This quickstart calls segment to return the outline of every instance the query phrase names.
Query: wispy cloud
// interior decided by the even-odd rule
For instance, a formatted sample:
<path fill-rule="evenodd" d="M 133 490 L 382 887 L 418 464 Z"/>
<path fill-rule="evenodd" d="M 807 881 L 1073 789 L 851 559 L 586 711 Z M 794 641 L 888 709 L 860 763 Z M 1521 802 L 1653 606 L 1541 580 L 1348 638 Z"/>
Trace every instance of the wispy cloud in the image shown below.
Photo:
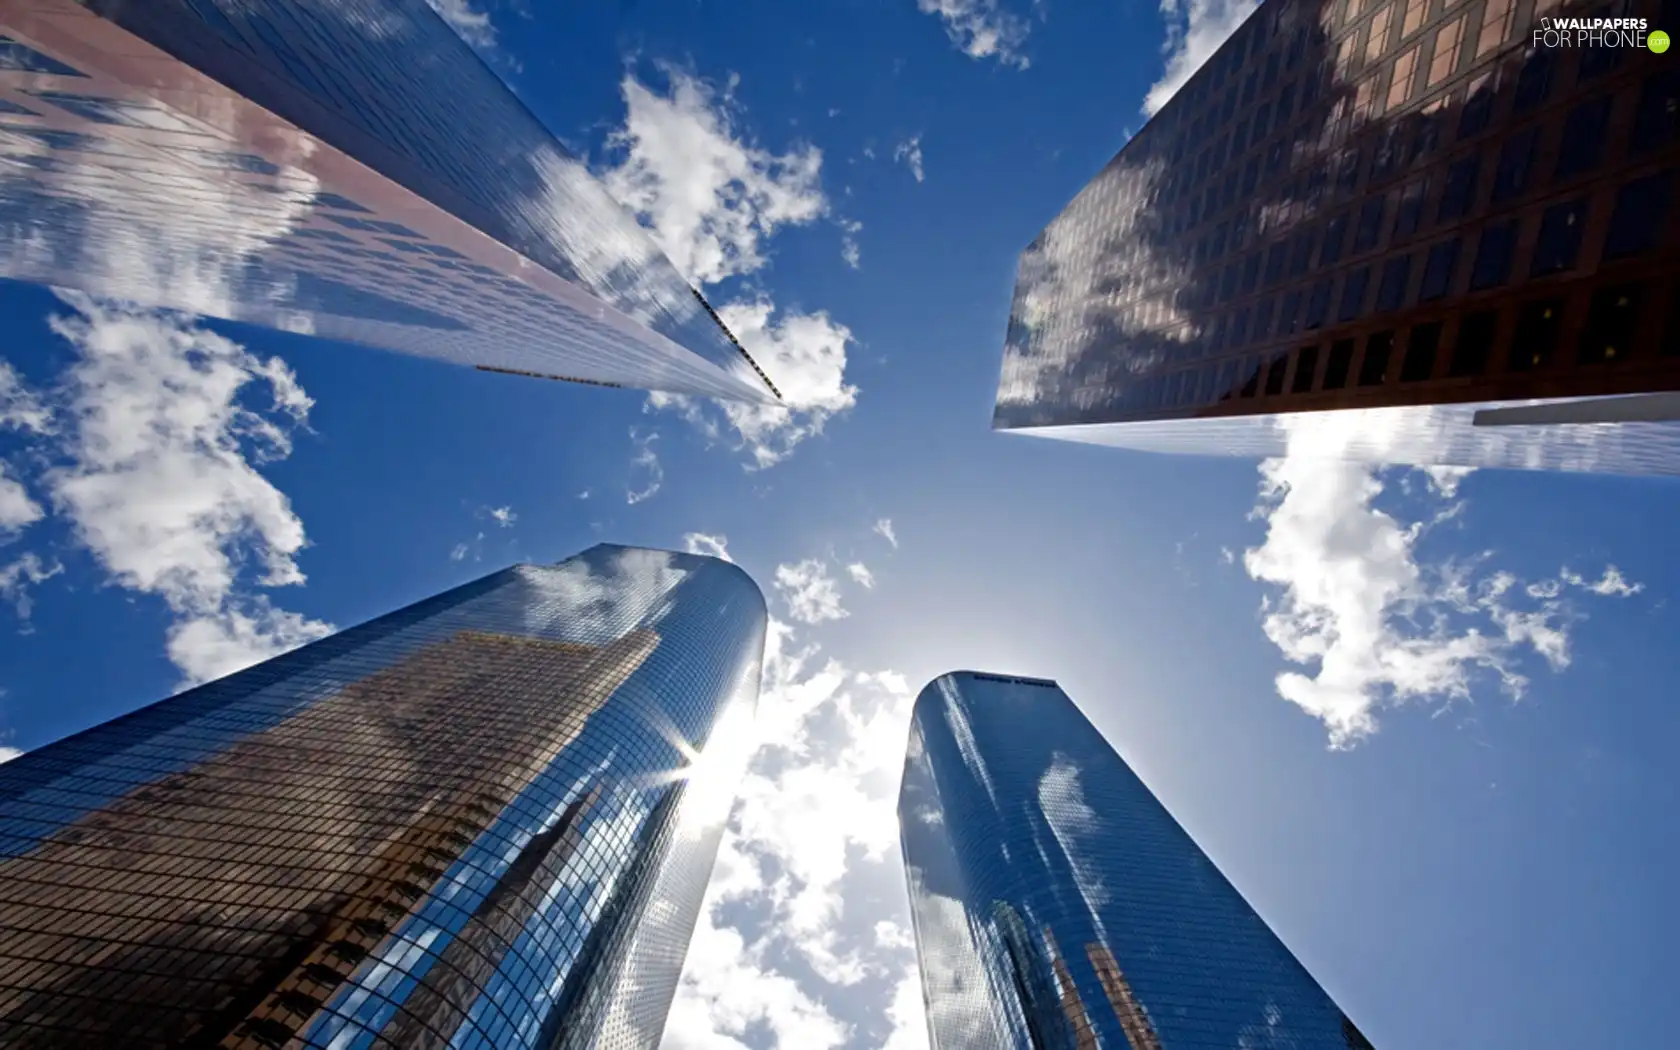
<path fill-rule="evenodd" d="M 921 142 L 923 136 L 919 133 L 902 141 L 895 146 L 893 156 L 894 161 L 904 163 L 909 169 L 917 183 L 925 181 L 925 175 Z"/>
<path fill-rule="evenodd" d="M 873 526 L 872 531 L 883 538 L 896 550 L 900 545 L 891 519 L 883 517 L 877 520 Z"/>
<path fill-rule="evenodd" d="M 497 43 L 497 33 L 487 12 L 474 8 L 469 0 L 427 0 L 428 5 L 467 43 L 477 49 L 484 50 L 494 49 Z"/>
<path fill-rule="evenodd" d="M 839 589 L 825 562 L 812 558 L 795 563 L 779 565 L 775 571 L 774 586 L 781 594 L 789 609 L 789 615 L 798 622 L 812 624 L 846 617 L 850 614 L 843 608 Z"/>
<path fill-rule="evenodd" d="M 18 619 L 24 626 L 24 633 L 29 633 L 28 623 L 33 609 L 33 598 L 30 589 L 61 573 L 64 567 L 56 561 L 49 563 L 33 552 L 26 552 L 10 563 L 0 567 L 0 597 L 11 604 Z"/>
<path fill-rule="evenodd" d="M 997 0 L 916 0 L 921 13 L 939 16 L 951 42 L 963 53 L 974 59 L 995 59 L 1003 65 L 1023 70 L 1029 68 L 1030 62 L 1021 50 L 1029 34 L 1028 21 L 1005 10 Z"/>
<path fill-rule="evenodd" d="M 842 218 L 835 220 L 842 232 L 841 253 L 842 259 L 850 269 L 856 270 L 861 268 L 861 249 L 857 237 L 864 225 L 858 221 Z"/>
<path fill-rule="evenodd" d="M 517 520 L 517 515 L 510 506 L 504 506 L 488 509 L 489 516 L 502 528 L 511 528 Z"/>
<path fill-rule="evenodd" d="M 708 555 L 727 561 L 733 561 L 727 550 L 727 538 L 721 534 L 713 535 L 691 531 L 683 536 L 684 549 L 687 553 Z"/>
<path fill-rule="evenodd" d="M 630 438 L 635 449 L 630 466 L 630 480 L 626 489 L 627 504 L 634 505 L 648 499 L 657 493 L 662 485 L 664 475 L 662 467 L 653 446 L 659 435 L 657 431 L 644 431 L 640 428 L 631 427 Z"/>
<path fill-rule="evenodd" d="M 1165 23 L 1166 35 L 1162 48 L 1165 59 L 1165 67 L 1160 77 L 1147 92 L 1142 111 L 1151 116 L 1158 112 L 1258 6 L 1258 0 L 1160 0 L 1160 10 Z"/>
<path fill-rule="evenodd" d="M 1420 562 L 1417 544 L 1429 525 L 1458 512 L 1447 493 L 1457 494 L 1465 472 L 1435 478 L 1426 496 L 1437 504 L 1431 517 L 1406 524 L 1376 503 L 1385 490 L 1381 468 L 1362 462 L 1324 458 L 1337 433 L 1319 420 L 1291 421 L 1287 455 L 1261 464 L 1261 498 L 1254 515 L 1268 527 L 1263 543 L 1244 552 L 1243 563 L 1251 577 L 1279 589 L 1262 604 L 1264 631 L 1289 661 L 1313 669 L 1281 673 L 1275 681 L 1279 695 L 1325 723 L 1333 747 L 1349 747 L 1375 731 L 1380 707 L 1406 702 L 1439 703 L 1470 699 L 1478 672 L 1492 676 L 1512 696 L 1521 696 L 1528 683 L 1519 659 L 1526 650 L 1539 655 L 1554 672 L 1570 664 L 1570 626 L 1583 615 L 1568 601 L 1568 592 L 1625 598 L 1641 590 L 1611 565 L 1595 580 L 1564 569 L 1555 577 L 1524 585 L 1508 571 L 1483 571 L 1488 555 L 1467 562 Z"/>
<path fill-rule="evenodd" d="M 226 674 L 329 633 L 330 625 L 274 607 L 267 596 L 250 590 L 239 580 L 241 564 L 258 565 L 260 587 L 300 585 L 305 579 L 295 560 L 305 543 L 304 527 L 286 498 L 255 466 L 289 456 L 291 432 L 306 425 L 312 402 L 279 358 L 263 358 L 178 316 L 123 308 L 65 292 L 72 313 L 51 317 L 51 328 L 79 352 L 66 377 L 61 415 L 67 421 L 62 463 L 45 474 L 54 507 L 69 519 L 76 535 L 119 586 L 161 597 L 173 616 L 167 651 L 189 684 Z M 268 390 L 267 409 L 250 408 L 243 394 L 252 386 Z"/>
<path fill-rule="evenodd" d="M 864 564 L 859 561 L 846 565 L 847 572 L 855 582 L 867 589 L 873 589 L 875 585 L 875 579 L 870 569 Z"/>

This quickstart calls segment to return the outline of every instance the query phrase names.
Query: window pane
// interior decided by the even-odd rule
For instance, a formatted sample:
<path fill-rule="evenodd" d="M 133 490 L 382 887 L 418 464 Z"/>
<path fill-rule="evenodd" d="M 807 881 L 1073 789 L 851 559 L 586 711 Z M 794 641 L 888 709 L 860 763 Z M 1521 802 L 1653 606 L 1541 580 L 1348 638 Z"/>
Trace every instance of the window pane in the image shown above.
<path fill-rule="evenodd" d="M 1470 209 L 1474 200 L 1480 156 L 1473 154 L 1452 164 L 1447 173 L 1438 212 L 1438 221 L 1446 221 L 1464 216 Z"/>
<path fill-rule="evenodd" d="M 1626 357 L 1631 349 L 1636 335 L 1643 305 L 1643 288 L 1636 283 L 1598 289 L 1591 298 L 1586 324 L 1581 333 L 1578 350 L 1578 361 L 1584 364 L 1606 362 Z"/>
<path fill-rule="evenodd" d="M 1371 266 L 1363 266 L 1349 273 L 1344 285 L 1337 316 L 1339 322 L 1351 321 L 1358 317 L 1361 312 L 1371 276 Z"/>
<path fill-rule="evenodd" d="M 1553 205 L 1543 215 L 1529 276 L 1540 276 L 1573 268 L 1577 259 L 1584 227 L 1587 202 L 1584 197 L 1576 200 Z"/>
<path fill-rule="evenodd" d="M 1558 298 L 1548 298 L 1525 304 L 1519 312 L 1510 351 L 1509 366 L 1512 371 L 1526 371 L 1545 366 L 1553 357 L 1561 324 L 1562 300 Z"/>
<path fill-rule="evenodd" d="M 1329 278 L 1317 282 L 1313 287 L 1308 302 L 1304 328 L 1311 329 L 1321 327 L 1328 315 L 1331 286 Z"/>
<path fill-rule="evenodd" d="M 1396 58 L 1393 68 L 1387 100 L 1387 108 L 1392 109 L 1401 105 L 1409 99 L 1413 89 L 1418 57 L 1418 48 L 1413 47 Z"/>
<path fill-rule="evenodd" d="M 1409 279 L 1411 259 L 1410 255 L 1404 255 L 1387 261 L 1384 265 L 1376 307 L 1379 312 L 1396 310 L 1402 307 Z"/>
<path fill-rule="evenodd" d="M 1539 138 L 1539 127 L 1531 127 L 1514 135 L 1504 143 L 1499 156 L 1491 196 L 1492 202 L 1498 202 L 1518 196 L 1525 190 L 1528 182 L 1528 175 Z"/>
<path fill-rule="evenodd" d="M 1325 373 L 1322 389 L 1329 390 L 1344 388 L 1348 381 L 1355 344 L 1354 339 L 1341 339 L 1332 344 L 1326 363 Z"/>
<path fill-rule="evenodd" d="M 1636 153 L 1656 149 L 1676 141 L 1680 127 L 1680 68 L 1670 63 L 1669 68 L 1648 77 L 1643 85 L 1636 113 L 1630 148 Z"/>
<path fill-rule="evenodd" d="M 1533 49 L 1528 54 L 1519 72 L 1513 95 L 1513 113 L 1521 113 L 1542 103 L 1549 94 L 1556 62 L 1554 49 Z"/>
<path fill-rule="evenodd" d="M 1400 194 L 1395 223 L 1394 234 L 1396 240 L 1410 236 L 1416 232 L 1420 224 L 1428 187 L 1426 180 L 1416 180 L 1404 187 Z"/>
<path fill-rule="evenodd" d="M 1671 193 L 1672 175 L 1666 171 L 1628 183 L 1619 190 L 1603 253 L 1606 260 L 1626 257 L 1651 249 L 1658 243 L 1666 221 Z"/>
<path fill-rule="evenodd" d="M 1503 283 L 1508 279 L 1511 266 L 1516 227 L 1513 220 L 1500 224 L 1489 226 L 1482 231 L 1470 282 L 1470 290 L 1474 291 L 1496 286 Z"/>
<path fill-rule="evenodd" d="M 1514 0 L 1486 0 L 1479 32 L 1476 58 L 1480 59 L 1500 46 L 1509 34 L 1514 10 Z"/>
<path fill-rule="evenodd" d="M 1288 356 L 1281 356 L 1272 361 L 1267 371 L 1265 386 L 1265 392 L 1267 396 L 1277 396 L 1283 392 L 1288 362 Z"/>
<path fill-rule="evenodd" d="M 1405 0 L 1405 9 L 1401 32 L 1403 38 L 1411 35 L 1421 26 L 1428 9 L 1428 0 Z"/>
<path fill-rule="evenodd" d="M 1598 165 L 1612 100 L 1610 95 L 1578 105 L 1572 110 L 1565 123 L 1554 177 L 1560 179 L 1591 170 Z"/>
<path fill-rule="evenodd" d="M 1425 381 L 1432 377 L 1443 325 L 1440 321 L 1415 326 L 1410 335 L 1400 377 L 1401 382 Z"/>
<path fill-rule="evenodd" d="M 1320 266 L 1335 265 L 1341 258 L 1349 221 L 1347 212 L 1334 217 L 1326 224 L 1323 246 L 1321 251 Z"/>
<path fill-rule="evenodd" d="M 1495 72 L 1487 72 L 1471 81 L 1459 125 L 1459 138 L 1467 138 L 1479 133 L 1487 127 L 1491 119 L 1496 79 Z"/>
<path fill-rule="evenodd" d="M 1381 385 L 1386 376 L 1394 344 L 1394 332 L 1388 331 L 1375 333 L 1369 337 L 1359 372 L 1359 386 Z"/>
<path fill-rule="evenodd" d="M 1429 250 L 1420 290 L 1420 301 L 1427 301 L 1445 296 L 1449 291 L 1460 247 L 1460 238 L 1456 238 L 1433 245 Z"/>
<path fill-rule="evenodd" d="M 1461 321 L 1449 371 L 1449 376 L 1458 377 L 1479 375 L 1484 372 L 1491 357 L 1497 330 L 1497 313 L 1493 311 L 1483 311 L 1466 315 Z"/>
<path fill-rule="evenodd" d="M 1311 391 L 1316 370 L 1318 357 L 1318 348 L 1314 346 L 1300 348 L 1298 353 L 1295 372 L 1291 386 L 1291 393 L 1306 393 Z"/>
<path fill-rule="evenodd" d="M 1375 247 L 1379 239 L 1386 202 L 1386 195 L 1378 195 L 1366 201 L 1361 209 L 1354 239 L 1353 251 L 1357 253 Z"/>
<path fill-rule="evenodd" d="M 1425 87 L 1432 87 L 1449 77 L 1456 68 L 1465 26 L 1465 18 L 1460 16 L 1440 28 L 1435 36 L 1435 46 Z"/>
<path fill-rule="evenodd" d="M 1368 61 L 1375 61 L 1386 51 L 1392 18 L 1393 6 L 1386 6 L 1372 19 L 1366 53 Z"/>

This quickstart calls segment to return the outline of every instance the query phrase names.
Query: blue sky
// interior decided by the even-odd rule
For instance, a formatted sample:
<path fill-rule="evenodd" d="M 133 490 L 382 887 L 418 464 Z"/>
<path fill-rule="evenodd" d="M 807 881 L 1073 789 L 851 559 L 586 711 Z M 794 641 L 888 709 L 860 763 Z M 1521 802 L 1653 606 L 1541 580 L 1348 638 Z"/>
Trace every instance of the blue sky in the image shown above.
<path fill-rule="evenodd" d="M 549 11 L 436 0 L 522 98 L 635 209 L 791 396 L 785 411 L 520 380 L 231 324 L 193 323 L 0 284 L 7 370 L 1 374 L 0 744 L 24 751 L 260 657 L 520 560 L 554 561 L 598 540 L 728 552 L 766 589 L 775 617 L 759 723 L 764 746 L 744 787 L 665 1043 L 677 1049 L 924 1047 L 893 813 L 910 697 L 936 673 L 966 666 L 1056 677 L 1378 1046 L 1549 1047 L 1664 1044 L 1673 1024 L 1663 976 L 1680 917 L 1665 875 L 1676 863 L 1675 609 L 1680 567 L 1665 526 L 1680 513 L 1680 488 L 1664 481 L 1540 474 L 1382 471 L 1293 457 L 1273 462 L 1164 458 L 988 431 L 1016 255 L 1246 10 L 1236 5 L 927 0 L 700 3 L 630 0 Z"/>

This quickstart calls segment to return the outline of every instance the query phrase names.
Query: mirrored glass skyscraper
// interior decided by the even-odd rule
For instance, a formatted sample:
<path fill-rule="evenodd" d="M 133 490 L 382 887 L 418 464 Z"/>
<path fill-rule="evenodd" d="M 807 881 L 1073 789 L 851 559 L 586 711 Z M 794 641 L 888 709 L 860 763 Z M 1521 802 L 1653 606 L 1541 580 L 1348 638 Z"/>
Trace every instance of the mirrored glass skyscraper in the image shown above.
<path fill-rule="evenodd" d="M 1372 1050 L 1369 1043 L 1058 686 L 1052 681 L 957 671 L 930 682 L 916 700 L 898 810 L 931 1044 L 936 1050 Z"/>
<path fill-rule="evenodd" d="M 0 1043 L 10 1048 L 403 1048 L 625 1050 L 657 1046 L 736 784 L 749 753 L 767 616 L 759 590 L 735 565 L 700 556 L 601 545 L 558 565 L 513 567 L 34 751 L 0 767 Z"/>
<path fill-rule="evenodd" d="M 0 0 L 0 275 L 518 374 L 762 401 L 775 400 L 775 387 L 638 224 L 423 0 Z"/>
<path fill-rule="evenodd" d="M 1680 31 L 1672 2 L 1641 0 L 1605 5 L 1578 0 L 1265 0 L 1022 253 L 997 395 L 995 429 L 1168 453 L 1267 455 L 1290 451 L 1406 463 L 1680 474 L 1680 203 L 1680 66 L 1646 47 L 1650 30 Z M 1547 18 L 1624 17 L 1620 32 L 1540 33 Z"/>

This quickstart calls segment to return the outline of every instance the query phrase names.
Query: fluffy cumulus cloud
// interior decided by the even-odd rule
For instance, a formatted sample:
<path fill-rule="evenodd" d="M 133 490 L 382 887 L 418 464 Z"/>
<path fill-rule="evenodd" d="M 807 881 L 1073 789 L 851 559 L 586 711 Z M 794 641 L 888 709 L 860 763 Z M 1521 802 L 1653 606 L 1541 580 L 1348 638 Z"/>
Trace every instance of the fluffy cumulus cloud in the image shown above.
<path fill-rule="evenodd" d="M 1261 497 L 1254 515 L 1267 526 L 1263 543 L 1244 552 L 1243 563 L 1251 577 L 1275 588 L 1262 605 L 1264 632 L 1290 662 L 1307 669 L 1285 671 L 1275 680 L 1279 695 L 1325 723 L 1332 747 L 1349 747 L 1376 730 L 1380 707 L 1411 701 L 1436 704 L 1469 699 L 1478 680 L 1496 681 L 1509 696 L 1521 696 L 1528 684 L 1522 657 L 1533 652 L 1554 672 L 1570 663 L 1570 628 L 1582 614 L 1571 596 L 1628 597 L 1641 589 L 1612 565 L 1593 577 L 1564 568 L 1554 577 L 1525 584 L 1511 573 L 1488 568 L 1489 556 L 1431 564 L 1419 555 L 1419 542 L 1430 526 L 1458 513 L 1457 493 L 1466 471 L 1432 474 L 1423 497 L 1435 505 L 1426 517 L 1406 523 L 1378 502 L 1385 490 L 1383 469 L 1366 462 L 1324 458 L 1324 442 L 1336 438 L 1314 420 L 1292 422 L 1287 454 L 1261 465 Z"/>
<path fill-rule="evenodd" d="M 905 163 L 917 183 L 925 182 L 925 174 L 921 141 L 922 136 L 918 133 L 902 141 L 894 148 L 893 161 Z"/>
<path fill-rule="evenodd" d="M 846 566 L 847 573 L 855 582 L 866 589 L 873 589 L 875 585 L 875 579 L 873 573 L 864 563 L 854 562 Z"/>
<path fill-rule="evenodd" d="M 779 565 L 775 571 L 774 586 L 788 606 L 790 616 L 801 623 L 812 624 L 846 617 L 850 614 L 842 606 L 839 588 L 825 561 L 813 558 L 794 563 Z"/>
<path fill-rule="evenodd" d="M 291 453 L 291 432 L 305 425 L 312 402 L 280 359 L 265 359 L 178 316 L 120 308 L 76 295 L 65 295 L 72 312 L 51 318 L 52 328 L 79 353 L 64 379 L 60 409 L 64 422 L 59 463 L 44 474 L 50 500 L 115 584 L 163 599 L 172 616 L 167 653 L 191 683 L 217 677 L 322 636 L 331 626 L 278 608 L 242 580 L 241 566 L 255 566 L 258 587 L 303 584 L 296 558 L 306 542 L 303 526 L 287 499 L 257 468 Z M 266 403 L 253 408 L 251 394 L 265 389 Z"/>
<path fill-rule="evenodd" d="M 749 1046 L 825 1050 L 850 1045 L 881 1045 L 903 1050 L 927 1046 L 910 938 L 898 908 L 882 905 L 881 885 L 899 882 L 895 804 L 912 699 L 910 685 L 894 672 L 858 673 L 800 638 L 794 626 L 772 619 L 767 642 L 757 724 L 760 744 L 741 786 L 665 1035 L 664 1050 L 742 1050 Z M 877 1018 L 860 1018 L 858 1003 L 884 1004 Z"/>
<path fill-rule="evenodd" d="M 767 264 L 767 242 L 780 230 L 814 221 L 829 212 L 820 182 L 822 153 L 808 144 L 779 154 L 749 142 L 737 129 L 738 112 L 729 86 L 721 90 L 683 72 L 666 69 L 670 90 L 661 94 L 630 76 L 622 84 L 627 106 L 626 123 L 609 137 L 614 162 L 601 172 L 608 187 L 650 230 L 662 249 L 688 278 L 701 287 L 757 272 Z M 649 409 L 675 411 L 711 441 L 730 431 L 752 470 L 772 466 L 855 402 L 858 388 L 844 381 L 851 331 L 824 312 L 781 309 L 763 292 L 721 305 L 718 316 L 782 392 L 781 404 L 714 403 L 680 395 L 652 394 Z M 858 223 L 842 219 L 842 254 L 850 266 L 859 265 Z"/>
<path fill-rule="evenodd" d="M 952 44 L 973 59 L 994 59 L 1003 65 L 1025 70 L 1030 64 L 1022 49 L 1029 34 L 1029 23 L 1024 19 L 1004 9 L 998 0 L 917 0 L 918 9 L 925 14 L 937 16 L 941 21 Z"/>
<path fill-rule="evenodd" d="M 751 273 L 766 265 L 765 242 L 781 227 L 812 222 L 826 213 L 828 205 L 820 185 L 821 151 L 807 143 L 780 154 L 756 146 L 738 135 L 732 81 L 721 91 L 693 76 L 668 67 L 669 92 L 659 93 L 628 75 L 621 85 L 628 112 L 625 125 L 612 134 L 609 145 L 618 159 L 601 173 L 610 191 L 650 227 L 657 242 L 681 272 L 698 285 L 713 284 L 733 276 Z"/>
<path fill-rule="evenodd" d="M 1163 47 L 1165 67 L 1160 77 L 1147 92 L 1142 110 L 1149 115 L 1157 113 L 1257 7 L 1259 0 L 1160 0 L 1160 8 L 1166 28 L 1166 38 Z"/>

